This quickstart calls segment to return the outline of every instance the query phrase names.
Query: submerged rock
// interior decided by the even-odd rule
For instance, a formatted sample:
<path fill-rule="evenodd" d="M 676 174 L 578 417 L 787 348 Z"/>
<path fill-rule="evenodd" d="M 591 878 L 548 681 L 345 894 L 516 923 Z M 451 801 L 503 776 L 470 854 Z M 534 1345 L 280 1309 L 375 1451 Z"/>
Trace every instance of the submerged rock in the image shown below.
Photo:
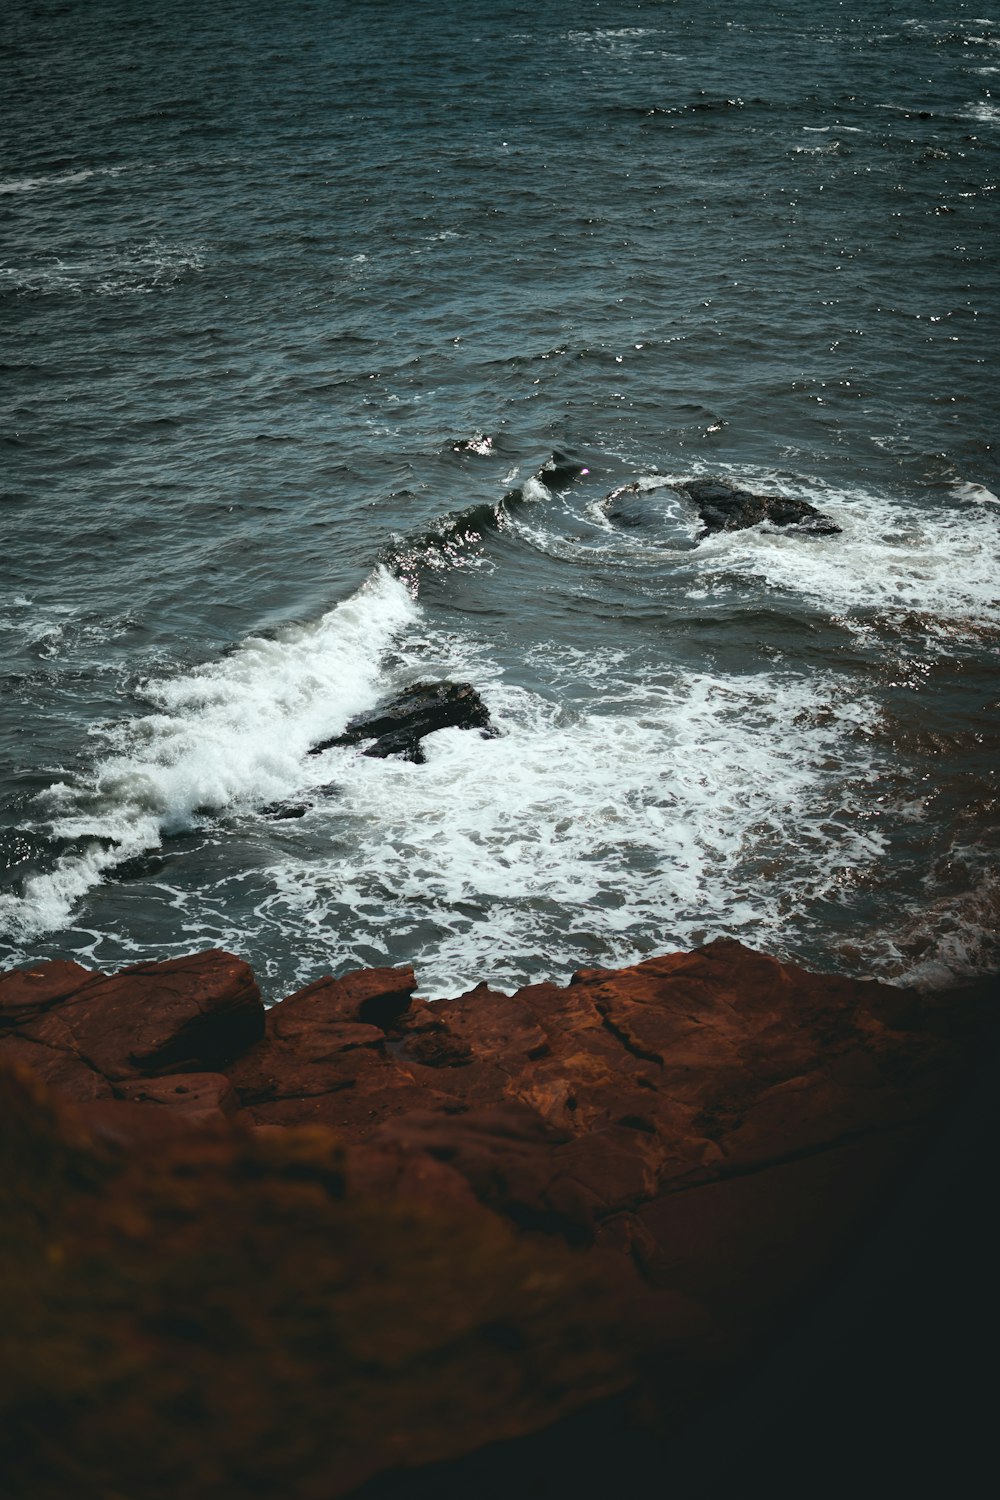
<path fill-rule="evenodd" d="M 317 754 L 330 748 L 353 746 L 370 739 L 362 754 L 378 758 L 397 756 L 419 764 L 425 760 L 421 744 L 423 737 L 443 728 L 479 729 L 487 738 L 497 734 L 482 698 L 471 685 L 444 681 L 415 683 L 379 708 L 354 717 L 341 734 L 314 746 L 309 753 Z"/>
<path fill-rule="evenodd" d="M 621 527 L 632 528 L 659 527 L 679 511 L 687 511 L 689 503 L 687 497 L 671 484 L 658 484 L 652 481 L 637 481 L 612 490 L 600 504 L 609 520 Z"/>
<path fill-rule="evenodd" d="M 694 502 L 708 534 L 747 528 L 765 522 L 782 527 L 793 526 L 816 535 L 840 535 L 841 528 L 808 502 L 788 497 L 758 495 L 719 479 L 699 478 L 678 483 L 676 488 Z"/>

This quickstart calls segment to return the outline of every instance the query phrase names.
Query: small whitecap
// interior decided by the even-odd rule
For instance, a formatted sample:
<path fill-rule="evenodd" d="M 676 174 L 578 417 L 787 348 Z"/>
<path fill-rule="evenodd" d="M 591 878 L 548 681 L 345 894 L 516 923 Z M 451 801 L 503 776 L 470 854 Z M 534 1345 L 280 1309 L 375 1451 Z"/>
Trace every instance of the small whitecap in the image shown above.
<path fill-rule="evenodd" d="M 952 493 L 958 498 L 978 504 L 1000 504 L 1000 498 L 983 485 L 971 482 L 958 482 L 952 488 Z"/>

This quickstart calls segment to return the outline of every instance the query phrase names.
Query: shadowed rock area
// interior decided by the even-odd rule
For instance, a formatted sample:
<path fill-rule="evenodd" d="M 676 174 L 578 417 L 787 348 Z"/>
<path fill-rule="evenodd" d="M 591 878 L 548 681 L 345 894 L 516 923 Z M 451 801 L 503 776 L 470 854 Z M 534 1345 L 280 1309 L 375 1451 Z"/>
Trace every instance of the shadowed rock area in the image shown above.
<path fill-rule="evenodd" d="M 416 998 L 413 970 L 384 967 L 319 981 L 265 1011 L 249 967 L 221 951 L 105 976 L 60 961 L 0 977 L 0 1313 L 9 1351 L 0 1370 L 0 1464 L 15 1497 L 302 1495 L 492 1495 L 490 1473 L 514 1484 L 521 1460 L 549 1477 L 530 1493 L 605 1494 L 607 1483 L 635 1481 L 640 1461 L 662 1466 L 719 1400 L 771 1351 L 876 1220 L 888 1187 L 914 1164 L 948 1119 L 976 1011 L 975 997 L 925 996 L 876 984 L 812 975 L 725 941 L 617 970 L 581 970 L 567 986 L 535 984 L 510 997 L 485 986 L 433 1005 Z"/>
<path fill-rule="evenodd" d="M 529 1244 L 476 1204 L 422 1194 L 387 1163 L 384 1190 L 374 1192 L 363 1167 L 324 1128 L 268 1132 L 201 1124 L 208 1118 L 154 1104 L 118 1104 L 118 1115 L 80 1114 L 26 1072 L 1 1063 L 0 1297 L 5 1351 L 0 1373 L 0 1460 L 6 1497 L 132 1496 L 341 1495 L 382 1468 L 454 1456 L 487 1441 L 518 1435 L 626 1382 L 630 1336 L 595 1269 L 543 1244 Z"/>
<path fill-rule="evenodd" d="M 422 764 L 425 758 L 421 743 L 424 736 L 446 727 L 466 729 L 477 728 L 490 737 L 496 733 L 485 705 L 476 690 L 469 685 L 446 681 L 413 684 L 380 708 L 354 717 L 341 734 L 314 746 L 309 753 L 318 754 L 330 748 L 354 746 L 369 741 L 362 754 L 378 758 L 395 756 Z"/>

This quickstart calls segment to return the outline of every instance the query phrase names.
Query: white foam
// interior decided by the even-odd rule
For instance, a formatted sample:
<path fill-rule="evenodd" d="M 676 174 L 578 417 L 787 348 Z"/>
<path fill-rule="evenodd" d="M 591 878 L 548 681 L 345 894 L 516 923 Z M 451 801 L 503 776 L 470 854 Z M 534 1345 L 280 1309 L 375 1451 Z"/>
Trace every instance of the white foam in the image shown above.
<path fill-rule="evenodd" d="M 19 292 L 40 294 L 111 295 L 145 294 L 170 288 L 187 274 L 200 271 L 204 266 L 205 247 L 198 244 L 173 244 L 156 239 L 122 246 L 106 246 L 88 254 L 70 257 L 48 256 L 31 265 L 0 265 L 0 285 L 6 284 Z"/>
<path fill-rule="evenodd" d="M 666 548 L 683 548 L 682 565 L 691 572 L 687 596 L 696 599 L 758 585 L 792 594 L 822 613 L 863 629 L 876 615 L 921 617 L 932 634 L 980 638 L 984 629 L 1000 629 L 1000 515 L 994 508 L 995 496 L 983 486 L 960 484 L 952 489 L 956 499 L 976 502 L 976 506 L 913 505 L 860 491 L 733 470 L 726 477 L 754 491 L 783 494 L 809 501 L 841 527 L 841 535 L 813 536 L 794 527 L 757 526 L 705 536 L 693 505 L 667 500 L 655 525 L 621 526 L 608 517 L 605 499 L 585 507 L 586 535 L 560 535 L 553 527 L 553 512 L 521 512 L 512 523 L 525 539 L 552 556 L 607 566 L 662 567 Z M 691 476 L 654 474 L 638 481 L 642 492 L 678 484 Z"/>
<path fill-rule="evenodd" d="M 53 871 L 28 880 L 23 897 L 0 897 L 0 924 L 13 933 L 29 935 L 64 926 L 77 902 L 118 860 L 157 846 L 162 835 L 192 826 L 201 811 L 253 805 L 281 798 L 304 784 L 303 758 L 310 745 L 341 730 L 351 716 L 376 700 L 380 659 L 397 634 L 414 621 L 419 609 L 401 582 L 380 570 L 354 595 L 327 613 L 318 623 L 287 632 L 277 639 L 249 639 L 232 656 L 179 676 L 145 683 L 143 692 L 159 711 L 100 732 L 109 749 L 82 783 L 58 784 L 46 794 L 53 832 L 64 837 L 113 841 L 113 848 L 96 843 L 82 854 L 65 857 Z"/>
<path fill-rule="evenodd" d="M 549 501 L 552 497 L 552 492 L 538 476 L 532 476 L 523 483 L 520 493 L 523 499 L 530 502 Z"/>
<path fill-rule="evenodd" d="M 758 527 L 716 534 L 702 540 L 688 559 L 709 586 L 734 577 L 753 578 L 813 601 L 823 612 L 865 619 L 876 613 L 921 615 L 959 630 L 966 626 L 978 634 L 983 626 L 1000 627 L 1000 518 L 990 509 L 906 505 L 858 492 L 781 481 L 779 491 L 809 500 L 843 528 L 841 536 L 811 537 L 793 529 Z M 762 482 L 742 479 L 753 488 Z"/>
<path fill-rule="evenodd" d="M 952 491 L 957 498 L 967 500 L 977 504 L 1000 504 L 1000 498 L 984 486 L 973 482 L 958 482 L 953 486 Z"/>
<path fill-rule="evenodd" d="M 259 908 L 262 921 L 289 931 L 321 931 L 333 920 L 338 961 L 370 962 L 388 925 L 397 937 L 413 933 L 411 952 L 425 994 L 451 993 L 484 976 L 501 985 L 523 984 L 543 952 L 548 972 L 569 971 L 583 961 L 626 962 L 654 949 L 721 931 L 749 931 L 762 941 L 780 930 L 786 913 L 820 892 L 842 872 L 879 859 L 882 837 L 860 814 L 870 773 L 870 745 L 853 730 L 875 712 L 829 679 L 773 675 L 742 678 L 696 674 L 638 688 L 619 675 L 619 663 L 569 652 L 545 662 L 550 678 L 584 673 L 605 699 L 605 710 L 570 715 L 552 702 L 503 682 L 478 680 L 502 737 L 491 741 L 455 729 L 426 738 L 427 764 L 420 766 L 333 749 L 326 774 L 337 779 L 337 805 L 315 809 L 313 820 L 330 819 L 331 858 L 289 857 L 269 871 L 276 893 Z M 340 905 L 350 913 L 344 921 L 329 916 Z"/>
<path fill-rule="evenodd" d="M 1000 123 L 1000 105 L 994 102 L 973 102 L 966 106 L 963 117 L 981 124 L 995 124 Z"/>
<path fill-rule="evenodd" d="M 30 192 L 56 187 L 77 185 L 98 175 L 117 175 L 124 168 L 109 168 L 107 169 L 81 169 L 76 171 L 29 177 L 0 180 L 0 194 L 12 194 Z"/>
<path fill-rule="evenodd" d="M 155 847 L 164 833 L 198 825 L 201 808 L 245 812 L 288 797 L 315 803 L 305 818 L 276 841 L 290 850 L 254 872 L 255 912 L 234 911 L 229 890 L 168 891 L 180 946 L 207 937 L 237 948 L 277 932 L 299 958 L 303 983 L 324 969 L 384 961 L 389 929 L 397 951 L 414 960 L 424 993 L 451 993 L 486 975 L 503 988 L 588 963 L 618 963 L 727 932 L 781 953 L 789 939 L 807 942 L 823 907 L 885 858 L 879 820 L 896 821 L 870 791 L 894 753 L 871 733 L 879 713 L 850 675 L 784 671 L 735 677 L 662 668 L 639 681 L 633 652 L 539 645 L 527 655 L 533 677 L 551 685 L 549 697 L 509 684 L 487 645 L 432 625 L 400 582 L 382 571 L 317 623 L 269 640 L 250 640 L 221 662 L 145 685 L 155 712 L 105 733 L 100 757 L 86 781 L 54 790 L 55 831 L 92 844 L 27 884 L 24 898 L 0 900 L 0 916 L 13 935 L 26 936 L 66 926 L 81 898 L 121 857 Z M 991 503 L 912 506 L 853 492 L 732 472 L 736 482 L 808 498 L 844 528 L 843 535 L 819 538 L 763 527 L 711 537 L 676 559 L 677 585 L 694 596 L 770 585 L 822 611 L 863 622 L 879 612 L 918 611 L 978 626 L 1000 617 L 996 586 L 1000 517 Z M 304 752 L 398 685 L 428 672 L 470 680 L 480 689 L 503 736 L 493 741 L 453 729 L 428 737 L 423 767 L 334 748 L 314 758 Z M 587 522 L 583 541 L 551 532 L 580 502 L 554 503 L 535 479 L 523 493 L 547 504 L 517 508 L 515 525 L 545 546 L 607 561 L 663 559 L 663 551 L 639 529 L 610 532 L 599 508 Z M 643 491 L 671 484 L 670 476 L 650 475 Z M 337 795 L 323 798 L 314 790 L 333 781 Z M 921 817 L 916 803 L 898 816 Z"/>
<path fill-rule="evenodd" d="M 659 34 L 652 28 L 640 27 L 596 28 L 592 30 L 570 30 L 564 35 L 568 42 L 599 43 L 636 40 Z"/>
<path fill-rule="evenodd" d="M 104 873 L 125 858 L 138 854 L 158 844 L 159 832 L 156 818 L 138 816 L 134 810 L 123 810 L 120 817 L 109 816 L 104 825 L 108 830 L 114 827 L 121 842 L 112 850 L 97 842 L 88 846 L 80 853 L 60 859 L 53 870 L 26 880 L 23 896 L 0 894 L 0 932 L 20 942 L 66 927 L 76 906 L 103 877 Z M 89 820 L 68 818 L 57 821 L 58 833 L 71 838 L 77 828 L 84 837 L 94 832 Z"/>

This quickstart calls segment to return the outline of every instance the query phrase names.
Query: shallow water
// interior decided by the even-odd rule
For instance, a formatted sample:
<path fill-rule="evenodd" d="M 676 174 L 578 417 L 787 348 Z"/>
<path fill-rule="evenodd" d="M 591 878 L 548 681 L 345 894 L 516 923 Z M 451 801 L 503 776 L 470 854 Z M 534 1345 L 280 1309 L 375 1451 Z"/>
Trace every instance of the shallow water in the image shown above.
<path fill-rule="evenodd" d="M 485 976 L 504 987 L 728 934 L 818 967 L 934 983 L 995 966 L 1000 508 L 995 433 L 1000 20 L 921 0 L 858 19 L 805 0 L 772 14 L 745 4 L 432 3 L 406 9 L 379 2 L 149 7 L 15 4 L 5 13 L 0 169 L 4 539 L 0 953 L 7 964 L 62 954 L 107 967 L 219 943 L 250 958 L 270 994 L 359 963 L 414 961 L 424 993 L 449 993 Z M 401 685 L 430 676 L 474 682 L 502 734 L 492 741 L 451 729 L 429 739 L 425 766 L 308 748 Z M 702 538 L 697 516 L 663 482 L 703 474 L 811 501 L 843 529 L 830 538 L 766 527 Z M 611 521 L 602 497 L 643 478 L 644 525 Z M 590 470 L 556 493 L 533 477 L 555 450 Z M 308 811 L 280 821 L 265 810 L 286 799 Z"/>

